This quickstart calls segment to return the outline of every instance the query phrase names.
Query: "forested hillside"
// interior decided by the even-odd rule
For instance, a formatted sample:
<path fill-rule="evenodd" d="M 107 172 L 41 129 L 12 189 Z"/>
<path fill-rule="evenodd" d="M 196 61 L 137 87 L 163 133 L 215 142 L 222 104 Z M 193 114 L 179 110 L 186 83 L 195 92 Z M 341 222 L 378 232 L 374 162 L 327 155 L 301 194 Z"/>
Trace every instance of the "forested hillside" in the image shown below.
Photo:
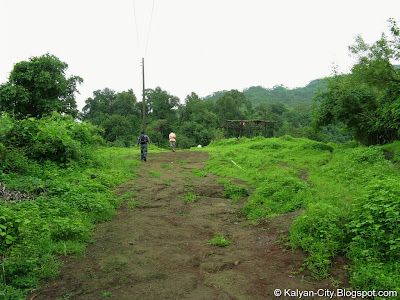
<path fill-rule="evenodd" d="M 325 83 L 320 79 L 312 80 L 307 86 L 291 89 L 287 88 L 281 85 L 277 85 L 270 89 L 259 86 L 253 86 L 248 88 L 243 91 L 243 93 L 251 102 L 254 107 L 262 103 L 274 104 L 275 103 L 281 103 L 285 104 L 290 107 L 292 107 L 303 104 L 309 105 L 313 103 L 314 93 L 321 89 L 322 91 L 325 87 Z M 204 100 L 211 100 L 215 101 L 223 95 L 227 91 L 219 91 L 205 97 L 204 96 Z"/>

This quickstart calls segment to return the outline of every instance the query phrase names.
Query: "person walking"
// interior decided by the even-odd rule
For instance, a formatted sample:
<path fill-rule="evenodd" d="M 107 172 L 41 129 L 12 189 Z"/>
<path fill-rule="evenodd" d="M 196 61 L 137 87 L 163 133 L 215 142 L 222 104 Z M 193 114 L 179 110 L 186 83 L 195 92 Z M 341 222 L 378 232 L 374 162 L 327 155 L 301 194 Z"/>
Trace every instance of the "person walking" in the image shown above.
<path fill-rule="evenodd" d="M 142 132 L 138 139 L 137 144 L 137 148 L 139 148 L 139 144 L 140 144 L 141 150 L 141 161 L 146 161 L 147 153 L 147 146 L 148 144 L 150 148 L 151 141 L 150 143 L 150 138 L 143 132 Z"/>
<path fill-rule="evenodd" d="M 170 145 L 172 152 L 175 152 L 176 144 L 176 136 L 174 132 L 171 132 L 169 135 L 169 139 Z"/>

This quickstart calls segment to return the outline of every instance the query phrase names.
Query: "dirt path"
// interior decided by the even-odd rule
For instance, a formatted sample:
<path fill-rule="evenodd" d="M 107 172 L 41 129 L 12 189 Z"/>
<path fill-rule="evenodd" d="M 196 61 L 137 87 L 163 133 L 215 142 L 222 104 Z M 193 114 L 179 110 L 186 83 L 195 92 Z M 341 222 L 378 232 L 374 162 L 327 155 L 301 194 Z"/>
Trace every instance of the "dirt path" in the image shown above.
<path fill-rule="evenodd" d="M 132 209 L 126 204 L 119 211 L 117 216 L 110 221 L 98 225 L 94 234 L 95 242 L 88 247 L 86 257 L 82 259 L 67 258 L 61 270 L 60 278 L 46 283 L 44 287 L 31 294 L 27 299 L 103 299 L 109 297 L 113 299 L 294 299 L 298 297 L 274 297 L 274 289 L 310 290 L 327 289 L 334 290 L 330 280 L 320 281 L 312 280 L 306 271 L 297 273 L 305 257 L 300 251 L 293 252 L 277 242 L 283 234 L 287 232 L 291 221 L 296 213 L 270 219 L 266 222 L 255 226 L 239 214 L 244 200 L 234 204 L 228 199 L 222 198 L 223 187 L 215 182 L 219 179 L 210 173 L 205 177 L 195 177 L 192 170 L 205 168 L 204 162 L 208 157 L 207 153 L 184 151 L 174 153 L 149 154 L 148 161 L 141 165 L 139 177 L 120 186 L 116 191 L 119 196 L 133 190 L 139 205 Z M 207 243 L 216 233 L 224 234 L 233 243 L 225 247 L 212 246 Z M 195 202 L 190 203 L 182 199 L 193 190 L 197 196 Z M 339 261 L 335 279 L 346 280 Z M 321 296 L 314 299 L 327 299 Z"/>

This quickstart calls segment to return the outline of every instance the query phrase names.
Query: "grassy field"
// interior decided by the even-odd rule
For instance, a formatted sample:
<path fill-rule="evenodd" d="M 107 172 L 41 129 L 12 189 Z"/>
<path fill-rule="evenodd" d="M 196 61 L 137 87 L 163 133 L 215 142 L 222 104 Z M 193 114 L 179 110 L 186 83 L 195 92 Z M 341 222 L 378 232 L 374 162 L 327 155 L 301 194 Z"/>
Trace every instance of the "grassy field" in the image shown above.
<path fill-rule="evenodd" d="M 332 258 L 338 255 L 345 255 L 351 263 L 349 267 L 351 282 L 354 288 L 368 290 L 396 290 L 400 292 L 400 234 L 399 230 L 400 212 L 400 173 L 397 164 L 400 158 L 400 143 L 377 147 L 364 147 L 353 145 L 326 144 L 309 140 L 285 136 L 281 138 L 228 139 L 214 142 L 202 149 L 212 154 L 206 170 L 226 178 L 236 178 L 246 182 L 254 191 L 250 196 L 242 211 L 249 219 L 265 218 L 303 208 L 304 212 L 293 223 L 287 243 L 295 248 L 300 247 L 310 254 L 304 265 L 310 269 L 316 278 L 328 278 Z"/>

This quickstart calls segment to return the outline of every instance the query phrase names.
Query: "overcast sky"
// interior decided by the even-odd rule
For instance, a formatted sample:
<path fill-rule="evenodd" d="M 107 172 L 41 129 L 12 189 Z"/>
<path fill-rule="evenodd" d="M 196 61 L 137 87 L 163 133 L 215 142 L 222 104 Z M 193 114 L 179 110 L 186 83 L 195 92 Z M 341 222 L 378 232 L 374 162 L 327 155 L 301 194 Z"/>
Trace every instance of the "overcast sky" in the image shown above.
<path fill-rule="evenodd" d="M 361 34 L 367 42 L 373 42 L 389 29 L 387 20 L 391 17 L 400 22 L 400 0 L 278 0 L 143 0 L 0 0 L 0 83 L 6 82 L 14 63 L 47 53 L 53 54 L 69 65 L 67 75 L 80 75 L 85 81 L 79 88 L 80 94 L 76 98 L 80 109 L 95 90 L 109 88 L 119 92 L 132 88 L 136 96 L 141 100 L 141 58 L 145 58 L 145 76 L 146 88 L 160 87 L 183 100 L 189 94 L 195 91 L 201 98 L 219 90 L 242 89 L 259 85 L 268 88 L 281 84 L 290 88 L 305 86 L 311 80 L 331 75 L 333 63 L 346 73 L 354 62 L 346 48 L 353 43 L 356 35 Z"/>

